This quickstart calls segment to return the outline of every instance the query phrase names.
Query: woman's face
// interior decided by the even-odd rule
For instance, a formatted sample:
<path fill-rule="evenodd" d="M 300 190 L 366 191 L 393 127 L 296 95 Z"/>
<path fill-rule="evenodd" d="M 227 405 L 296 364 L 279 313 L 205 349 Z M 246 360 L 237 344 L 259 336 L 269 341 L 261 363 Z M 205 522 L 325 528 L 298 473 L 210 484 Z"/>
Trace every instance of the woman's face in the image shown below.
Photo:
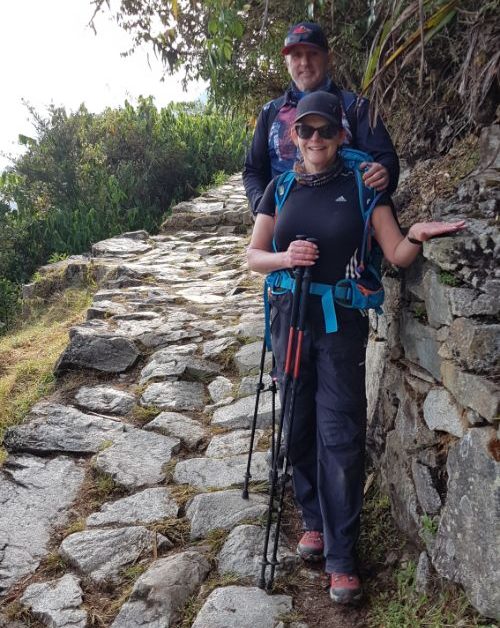
<path fill-rule="evenodd" d="M 301 139 L 298 135 L 294 124 L 291 131 L 293 141 L 298 147 L 303 157 L 306 170 L 309 173 L 318 173 L 328 169 L 328 168 L 335 160 L 338 148 L 342 145 L 345 134 L 342 129 L 330 139 L 323 138 L 317 131 L 308 139 Z M 314 114 L 310 114 L 301 119 L 299 124 L 305 125 L 316 128 L 324 127 L 330 124 L 328 120 L 319 115 Z"/>

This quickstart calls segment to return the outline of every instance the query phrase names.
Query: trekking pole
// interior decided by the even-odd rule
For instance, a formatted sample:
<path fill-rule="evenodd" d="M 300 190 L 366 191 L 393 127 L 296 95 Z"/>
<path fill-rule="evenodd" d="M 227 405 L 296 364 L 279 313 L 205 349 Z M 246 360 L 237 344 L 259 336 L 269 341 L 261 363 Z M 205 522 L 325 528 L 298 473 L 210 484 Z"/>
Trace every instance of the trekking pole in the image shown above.
<path fill-rule="evenodd" d="M 292 437 L 294 413 L 301 358 L 303 337 L 305 328 L 307 307 L 312 273 L 311 267 L 306 267 L 303 275 L 299 318 L 297 328 L 297 335 L 291 392 L 288 410 L 287 431 L 286 445 L 284 453 L 283 470 L 281 477 L 281 492 L 279 497 L 274 540 L 272 557 L 269 562 L 270 566 L 270 575 L 265 587 L 269 591 L 272 589 L 276 567 L 279 563 L 277 556 L 286 485 L 292 476 L 288 474 L 289 460 L 289 454 Z M 311 237 L 308 241 L 315 242 Z"/>
<path fill-rule="evenodd" d="M 267 350 L 265 333 L 264 335 L 260 363 L 259 381 L 256 387 L 256 394 L 253 418 L 252 423 L 250 441 L 247 464 L 247 468 L 244 477 L 244 483 L 242 493 L 242 499 L 248 499 L 249 495 L 248 490 L 249 481 L 252 477 L 250 472 L 255 436 L 260 396 L 261 393 L 264 389 L 263 379 L 265 359 L 266 351 Z M 274 397 L 273 399 L 273 407 L 274 405 Z"/>
<path fill-rule="evenodd" d="M 292 373 L 292 363 L 294 351 L 295 335 L 298 317 L 304 267 L 298 267 L 294 269 L 295 281 L 295 288 L 293 292 L 293 298 L 289 332 L 282 387 L 282 394 L 280 416 L 277 435 L 273 453 L 270 488 L 265 537 L 263 552 L 261 563 L 261 572 L 258 584 L 259 588 L 264 589 L 266 585 L 265 574 L 267 566 L 271 564 L 267 558 L 272 520 L 274 500 L 277 486 L 278 474 L 278 465 L 285 413 L 287 395 Z M 305 236 L 296 236 L 296 239 L 305 239 Z"/>

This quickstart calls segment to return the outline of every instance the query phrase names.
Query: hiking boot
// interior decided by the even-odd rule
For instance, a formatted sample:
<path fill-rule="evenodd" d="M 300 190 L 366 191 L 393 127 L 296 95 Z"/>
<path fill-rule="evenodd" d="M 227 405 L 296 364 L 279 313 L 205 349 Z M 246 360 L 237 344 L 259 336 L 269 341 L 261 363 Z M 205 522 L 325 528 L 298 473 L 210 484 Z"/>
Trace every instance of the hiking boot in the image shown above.
<path fill-rule="evenodd" d="M 318 531 L 306 531 L 301 538 L 297 546 L 297 553 L 303 560 L 313 562 L 322 560 L 323 556 L 324 547 L 323 534 Z"/>
<path fill-rule="evenodd" d="M 362 590 L 360 578 L 356 574 L 332 573 L 330 577 L 330 588 L 329 593 L 332 600 L 337 603 L 344 604 L 355 603 L 360 601 L 362 596 Z"/>

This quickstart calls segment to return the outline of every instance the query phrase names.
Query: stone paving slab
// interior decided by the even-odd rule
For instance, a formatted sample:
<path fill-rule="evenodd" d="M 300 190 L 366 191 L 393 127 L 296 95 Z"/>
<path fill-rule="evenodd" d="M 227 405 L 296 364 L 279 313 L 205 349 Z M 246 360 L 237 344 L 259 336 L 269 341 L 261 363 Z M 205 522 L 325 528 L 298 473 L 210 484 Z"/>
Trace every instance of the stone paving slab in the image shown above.
<path fill-rule="evenodd" d="M 0 597 L 4 594 L 23 577 L 35 571 L 41 560 L 47 554 L 53 526 L 64 525 L 68 517 L 68 510 L 75 498 L 84 480 L 84 466 L 68 457 L 60 456 L 52 459 L 23 455 L 21 456 L 10 456 L 4 466 L 0 468 Z"/>
<path fill-rule="evenodd" d="M 103 504 L 99 511 L 93 513 L 86 519 L 86 525 L 90 527 L 109 525 L 145 525 L 161 521 L 170 517 L 178 517 L 179 506 L 171 496 L 168 488 L 158 487 L 144 490 L 124 498 Z"/>
<path fill-rule="evenodd" d="M 211 424 L 215 426 L 222 427 L 227 429 L 250 428 L 252 422 L 255 409 L 255 395 L 244 397 L 239 399 L 233 404 L 216 409 L 213 414 Z M 272 394 L 269 392 L 265 392 L 260 395 L 257 417 L 257 427 L 262 428 L 270 427 L 272 424 Z M 280 405 L 279 395 L 276 395 L 275 402 L 276 421 L 279 421 Z"/>
<path fill-rule="evenodd" d="M 191 539 L 206 537 L 211 530 L 222 529 L 230 529 L 244 520 L 257 519 L 267 513 L 268 507 L 268 496 L 250 492 L 248 500 L 241 497 L 241 490 L 232 489 L 222 491 L 199 494 L 192 498 L 186 509 L 186 516 L 191 523 Z"/>
<path fill-rule="evenodd" d="M 284 595 L 270 595 L 255 587 L 247 587 L 230 586 L 214 590 L 207 599 L 191 627 L 193 628 L 275 628 L 280 616 L 292 610 L 292 598 Z"/>
<path fill-rule="evenodd" d="M 205 389 L 202 383 L 196 382 L 188 382 L 180 381 L 178 382 L 162 382 L 150 384 L 144 392 L 141 398 L 141 404 L 145 406 L 155 406 L 162 409 L 169 410 L 190 410 L 194 411 L 203 409 Z"/>
<path fill-rule="evenodd" d="M 94 415 L 86 414 L 69 406 L 47 402 L 42 402 L 35 405 L 24 423 L 7 430 L 4 441 L 6 447 L 11 451 L 23 451 L 45 453 L 60 452 L 84 454 L 97 452 L 104 446 L 122 438 L 126 427 L 121 421 Z"/>
<path fill-rule="evenodd" d="M 164 466 L 180 448 L 180 439 L 133 428 L 129 428 L 119 439 L 111 443 L 109 447 L 98 453 L 93 462 L 94 467 L 111 476 L 118 485 L 131 489 L 137 489 L 154 485 L 164 480 L 166 476 Z"/>
<path fill-rule="evenodd" d="M 53 628 L 86 628 L 87 624 L 88 613 L 84 610 L 79 608 L 83 601 L 83 592 L 78 578 L 71 574 L 66 574 L 60 579 L 44 583 L 38 583 L 28 586 L 20 599 L 21 605 L 30 610 L 34 617 L 41 620 L 44 624 Z"/>
<path fill-rule="evenodd" d="M 112 624 L 111 628 L 157 628 L 171 626 L 179 616 L 190 596 L 195 593 L 210 569 L 210 565 L 207 559 L 197 551 L 186 551 L 178 554 L 159 559 L 152 564 L 147 571 L 138 578 L 128 600 L 122 607 L 118 615 Z"/>
<path fill-rule="evenodd" d="M 128 565 L 133 564 L 144 554 L 153 556 L 155 543 L 160 547 L 171 548 L 171 543 L 161 535 L 156 535 L 141 525 L 122 528 L 98 529 L 88 530 L 72 534 L 64 539 L 59 550 L 61 556 L 71 565 L 98 584 L 107 581 L 119 582 L 122 569 Z"/>
<path fill-rule="evenodd" d="M 247 465 L 248 456 L 245 454 L 221 458 L 192 458 L 178 462 L 174 472 L 174 482 L 181 484 L 187 484 L 203 490 L 210 488 L 227 488 L 234 485 L 242 484 Z M 253 455 L 251 472 L 253 481 L 263 481 L 268 479 L 269 473 L 265 452 L 255 452 Z"/>

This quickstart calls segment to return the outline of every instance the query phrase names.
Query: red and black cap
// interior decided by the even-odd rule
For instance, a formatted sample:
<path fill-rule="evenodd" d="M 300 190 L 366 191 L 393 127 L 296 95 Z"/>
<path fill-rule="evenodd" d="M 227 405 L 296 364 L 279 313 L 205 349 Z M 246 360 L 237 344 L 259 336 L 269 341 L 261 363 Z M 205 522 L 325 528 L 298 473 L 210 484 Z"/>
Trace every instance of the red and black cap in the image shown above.
<path fill-rule="evenodd" d="M 284 46 L 281 51 L 283 55 L 289 54 L 292 48 L 299 45 L 303 45 L 318 48 L 326 52 L 329 50 L 327 39 L 322 29 L 318 24 L 310 22 L 300 22 L 300 23 L 293 25 L 289 30 L 284 42 Z"/>

